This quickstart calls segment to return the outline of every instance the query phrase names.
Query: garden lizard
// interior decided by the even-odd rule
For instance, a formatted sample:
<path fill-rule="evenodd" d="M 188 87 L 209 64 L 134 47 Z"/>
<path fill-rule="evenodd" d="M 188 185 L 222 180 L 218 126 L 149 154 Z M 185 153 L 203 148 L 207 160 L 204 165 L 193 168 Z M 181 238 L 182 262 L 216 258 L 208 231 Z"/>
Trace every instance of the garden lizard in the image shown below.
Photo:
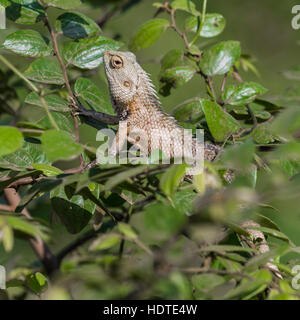
<path fill-rule="evenodd" d="M 191 139 L 191 143 L 185 143 L 185 129 L 178 125 L 175 119 L 163 111 L 160 102 L 153 85 L 148 75 L 138 63 L 134 54 L 130 52 L 106 51 L 103 56 L 105 73 L 108 81 L 112 105 L 117 115 L 108 115 L 103 113 L 85 109 L 81 106 L 78 114 L 93 118 L 107 124 L 115 124 L 119 123 L 119 129 L 113 142 L 109 149 L 109 154 L 115 156 L 119 153 L 126 140 L 133 144 L 139 150 L 148 157 L 154 149 L 159 149 L 170 158 L 180 158 L 185 157 L 191 159 L 199 155 L 200 149 L 196 139 Z M 212 143 L 205 142 L 202 150 L 205 160 L 212 161 L 216 156 L 220 148 Z"/>

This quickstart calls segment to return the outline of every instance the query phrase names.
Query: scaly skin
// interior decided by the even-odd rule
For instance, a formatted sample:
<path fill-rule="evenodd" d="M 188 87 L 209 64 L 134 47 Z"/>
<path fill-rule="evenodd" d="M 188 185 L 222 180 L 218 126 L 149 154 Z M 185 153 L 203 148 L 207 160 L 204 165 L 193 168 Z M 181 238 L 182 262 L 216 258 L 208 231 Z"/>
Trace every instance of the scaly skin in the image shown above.
<path fill-rule="evenodd" d="M 103 58 L 106 76 L 108 81 L 112 104 L 117 116 L 107 115 L 98 112 L 85 110 L 84 108 L 80 108 L 79 114 L 90 117 L 108 124 L 116 124 L 117 120 L 119 121 L 119 129 L 117 133 L 116 138 L 109 150 L 109 154 L 114 156 L 118 154 L 123 145 L 127 139 L 131 143 L 146 156 L 150 155 L 153 150 L 160 149 L 170 158 L 180 158 L 184 156 L 187 158 L 194 159 L 201 154 L 196 152 L 203 152 L 203 148 L 193 139 L 190 144 L 184 143 L 184 129 L 178 125 L 174 118 L 164 113 L 152 83 L 148 75 L 137 62 L 134 54 L 129 52 L 105 51 Z M 209 143 L 204 143 L 204 159 L 209 161 L 213 160 L 219 151 L 219 147 Z M 120 128 L 126 126 L 126 129 L 122 130 Z"/>

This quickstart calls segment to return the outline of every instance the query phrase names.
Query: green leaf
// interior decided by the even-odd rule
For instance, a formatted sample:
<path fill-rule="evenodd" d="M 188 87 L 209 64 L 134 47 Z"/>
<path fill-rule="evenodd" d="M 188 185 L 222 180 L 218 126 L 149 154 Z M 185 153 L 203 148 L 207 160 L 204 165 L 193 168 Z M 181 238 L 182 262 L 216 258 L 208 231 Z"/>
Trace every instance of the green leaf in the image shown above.
<path fill-rule="evenodd" d="M 248 173 L 252 163 L 253 163 L 255 151 L 255 147 L 254 143 L 250 140 L 247 141 L 239 144 L 235 144 L 226 148 L 224 153 L 222 156 L 222 164 L 224 164 L 224 167 L 228 168 L 232 168 L 236 170 L 242 170 L 242 172 L 246 172 Z"/>
<path fill-rule="evenodd" d="M 22 133 L 17 129 L 13 127 L 7 126 L 0 126 L 0 156 L 2 156 L 10 154 L 22 147 L 23 139 Z"/>
<path fill-rule="evenodd" d="M 225 252 L 241 252 L 252 253 L 256 250 L 249 248 L 245 248 L 241 246 L 231 245 L 210 245 L 208 246 L 204 246 L 199 249 L 199 251 L 208 252 L 216 252 L 220 253 Z"/>
<path fill-rule="evenodd" d="M 254 139 L 255 142 L 259 144 L 268 144 L 274 142 L 275 140 L 279 140 L 273 133 L 271 129 L 271 123 L 267 122 L 258 125 L 251 134 L 251 135 Z"/>
<path fill-rule="evenodd" d="M 294 107 L 291 107 L 287 108 L 276 117 L 269 126 L 268 126 L 271 131 L 272 132 L 280 137 L 282 137 L 289 141 L 294 139 L 294 134 L 298 132 L 300 125 L 300 112 L 299 105 L 300 99 L 299 102 L 295 103 Z M 300 95 L 300 91 L 299 89 L 299 93 Z"/>
<path fill-rule="evenodd" d="M 8 212 L 0 212 L 0 224 L 4 222 L 15 230 L 19 231 L 32 237 L 40 236 L 45 242 L 48 238 L 47 232 L 48 228 L 40 224 L 33 220 L 29 220 L 23 216 L 21 215 L 16 214 L 12 215 L 7 213 Z"/>
<path fill-rule="evenodd" d="M 205 99 L 202 103 L 202 109 L 205 115 L 206 119 L 209 129 L 215 140 L 219 142 L 223 141 L 231 134 L 237 133 L 239 131 L 240 127 L 239 123 L 224 110 L 216 103 Z"/>
<path fill-rule="evenodd" d="M 167 235 L 175 234 L 185 223 L 187 218 L 185 214 L 170 206 L 165 205 L 161 203 L 156 203 L 150 205 L 146 207 L 144 218 L 145 227 L 151 231 L 155 231 L 155 233 L 161 233 Z"/>
<path fill-rule="evenodd" d="M 239 58 L 241 54 L 241 49 L 239 41 L 223 41 L 206 50 L 200 63 L 200 66 L 203 72 L 208 76 L 221 75 L 227 73 Z"/>
<path fill-rule="evenodd" d="M 14 242 L 14 237 L 12 228 L 8 225 L 4 225 L 1 230 L 1 228 L 0 227 L 0 231 L 2 235 L 3 236 L 1 236 L 4 248 L 5 251 L 8 252 L 12 250 Z"/>
<path fill-rule="evenodd" d="M 192 211 L 193 201 L 196 198 L 197 194 L 192 190 L 180 190 L 175 193 L 172 199 L 174 207 L 187 215 L 190 215 Z"/>
<path fill-rule="evenodd" d="M 43 151 L 40 144 L 24 141 L 22 148 L 15 152 L 11 154 L 6 156 L 0 157 L 0 167 L 5 168 L 22 171 L 22 170 L 31 168 L 32 163 L 41 163 L 50 164 L 49 160 L 46 158 L 46 154 Z"/>
<path fill-rule="evenodd" d="M 49 6 L 56 7 L 62 9 L 68 10 L 69 9 L 74 9 L 78 7 L 82 4 L 82 1 L 80 0 L 42 0 L 44 1 L 41 1 Z"/>
<path fill-rule="evenodd" d="M 72 113 L 63 112 L 65 113 L 57 112 L 51 112 L 52 116 L 58 127 L 61 130 L 69 132 L 73 137 L 74 134 L 74 120 L 71 114 Z M 37 122 L 37 124 L 42 126 L 43 128 L 48 129 L 52 129 L 53 127 L 52 123 L 51 123 L 49 118 L 47 114 L 44 117 Z"/>
<path fill-rule="evenodd" d="M 192 79 L 196 71 L 195 70 L 192 66 L 178 66 L 167 69 L 162 75 L 160 81 L 164 83 L 169 83 L 174 87 L 178 87 L 183 85 Z"/>
<path fill-rule="evenodd" d="M 63 51 L 63 55 L 68 64 L 72 64 L 80 68 L 85 69 L 92 69 L 98 67 L 103 61 L 103 53 L 108 50 L 117 50 L 124 44 L 103 36 L 98 36 L 92 38 L 80 39 L 77 41 L 68 42 L 64 47 Z"/>
<path fill-rule="evenodd" d="M 48 281 L 46 277 L 41 273 L 39 272 L 35 272 L 37 273 L 30 274 L 26 276 L 26 283 L 27 285 L 34 293 L 39 294 L 47 290 L 48 286 Z"/>
<path fill-rule="evenodd" d="M 32 57 L 41 57 L 48 56 L 52 54 L 52 49 L 48 45 L 44 39 L 37 31 L 31 30 L 20 30 L 7 36 L 2 46 L 6 49 L 10 50 L 15 53 L 20 55 Z"/>
<path fill-rule="evenodd" d="M 105 235 L 103 235 L 99 237 L 90 245 L 89 250 L 94 251 L 101 250 L 105 250 L 110 248 L 120 243 L 120 235 L 112 233 L 111 234 Z"/>
<path fill-rule="evenodd" d="M 43 149 L 46 154 L 48 159 L 52 162 L 59 160 L 68 160 L 73 158 L 80 154 L 83 150 L 82 146 L 75 142 L 72 137 L 69 133 L 63 131 L 51 130 L 47 130 L 42 134 L 41 138 Z"/>
<path fill-rule="evenodd" d="M 283 240 L 283 241 L 291 243 L 291 241 L 288 236 L 287 236 L 276 228 L 276 229 L 271 228 L 267 227 L 247 227 L 247 229 L 259 230 L 265 234 L 267 234 L 279 239 Z"/>
<path fill-rule="evenodd" d="M 167 197 L 172 198 L 186 172 L 187 165 L 183 164 L 175 164 L 168 168 L 167 170 L 162 176 L 160 180 L 160 187 L 164 193 Z"/>
<path fill-rule="evenodd" d="M 198 15 L 200 14 L 196 9 L 195 4 L 190 0 L 176 0 L 171 3 L 171 8 L 178 10 L 180 10 L 185 11 L 194 15 Z"/>
<path fill-rule="evenodd" d="M 81 13 L 75 12 L 65 12 L 57 18 L 56 23 L 56 27 L 57 31 L 61 32 L 67 37 L 74 39 L 84 38 L 89 36 L 93 36 L 97 34 L 100 30 L 99 26 L 90 18 Z"/>
<path fill-rule="evenodd" d="M 172 114 L 177 121 L 189 121 L 193 123 L 197 123 L 203 115 L 202 106 L 201 104 L 204 99 L 197 97 L 195 97 L 185 101 L 177 106 L 175 108 L 172 113 Z"/>
<path fill-rule="evenodd" d="M 48 165 L 39 163 L 35 163 L 31 165 L 33 166 L 32 167 L 38 170 L 42 171 L 45 176 L 55 176 L 61 174 L 65 173 L 64 172 L 58 168 Z"/>
<path fill-rule="evenodd" d="M 161 60 L 161 73 L 166 70 L 172 67 L 178 66 L 178 65 L 182 64 L 183 60 L 182 61 L 183 55 L 183 50 L 179 49 L 172 49 L 165 54 Z"/>
<path fill-rule="evenodd" d="M 128 238 L 131 239 L 136 239 L 138 237 L 136 233 L 132 228 L 131 226 L 125 223 L 119 222 L 118 224 L 118 228 L 120 232 Z"/>
<path fill-rule="evenodd" d="M 284 254 L 288 251 L 289 247 L 289 245 L 285 244 L 287 245 L 283 246 L 273 249 L 269 251 L 255 256 L 249 260 L 245 266 L 244 271 L 248 272 L 250 271 L 254 271 L 258 269 L 258 267 L 270 261 L 270 259 L 274 258 L 274 257 L 283 255 Z"/>
<path fill-rule="evenodd" d="M 222 98 L 225 104 L 238 105 L 245 105 L 250 103 L 255 100 L 258 95 L 260 95 L 264 94 L 267 90 L 262 86 L 258 83 L 254 82 L 244 82 L 237 85 L 235 85 L 227 86 L 223 94 L 222 93 Z"/>
<path fill-rule="evenodd" d="M 51 179 L 44 178 L 35 183 L 26 193 L 22 198 L 16 210 L 16 212 L 22 212 L 22 211 L 34 198 L 42 195 L 49 192 L 54 189 L 58 186 L 62 184 L 63 180 L 61 179 L 55 179 L 51 180 Z"/>
<path fill-rule="evenodd" d="M 65 81 L 59 64 L 57 60 L 53 60 L 46 58 L 39 58 L 30 64 L 30 65 L 24 73 L 24 75 L 30 79 L 35 81 L 37 82 L 53 84 L 63 84 Z"/>
<path fill-rule="evenodd" d="M 138 166 L 131 169 L 126 170 L 116 174 L 107 180 L 104 187 L 105 190 L 110 190 L 114 187 L 122 182 L 127 179 L 137 175 L 138 174 L 143 172 L 148 167 L 146 166 Z"/>
<path fill-rule="evenodd" d="M 228 292 L 225 297 L 225 299 L 245 299 L 249 296 L 253 296 L 253 293 L 257 294 L 265 290 L 267 286 L 267 284 L 271 282 L 272 281 L 272 277 L 269 271 L 267 270 L 258 270 L 253 276 L 254 280 L 245 279 L 236 287 Z"/>
<path fill-rule="evenodd" d="M 200 31 L 200 36 L 207 38 L 214 37 L 218 35 L 223 32 L 224 29 L 226 24 L 225 18 L 220 14 L 206 14 L 205 17 L 205 21 L 202 26 L 201 33 Z M 192 16 L 187 19 L 185 23 L 185 29 L 196 33 L 197 32 L 201 22 L 201 18 L 199 17 Z"/>
<path fill-rule="evenodd" d="M 265 215 L 258 214 L 255 220 L 263 227 L 267 227 L 271 229 L 274 229 L 280 232 L 280 229 L 277 224 L 268 217 L 264 216 Z"/>
<path fill-rule="evenodd" d="M 38 22 L 43 19 L 45 15 L 43 8 L 37 1 L 31 0 L 7 0 L 1 1 L 1 5 L 6 6 L 6 15 L 7 19 L 14 21 L 15 23 L 24 24 L 34 24 Z"/>
<path fill-rule="evenodd" d="M 131 40 L 130 44 L 129 45 L 129 49 L 133 51 L 136 51 L 141 49 L 150 47 L 152 44 L 158 40 L 169 24 L 169 21 L 164 19 L 152 19 L 143 24 L 138 31 Z"/>
<path fill-rule="evenodd" d="M 219 275 L 210 273 L 202 273 L 204 274 L 193 275 L 191 281 L 196 292 L 196 296 L 198 292 L 205 293 L 207 293 L 217 286 L 221 285 L 226 282 L 225 278 Z"/>
<path fill-rule="evenodd" d="M 261 104 L 257 103 L 250 103 L 250 105 L 249 105 L 255 116 L 257 118 L 265 120 L 269 119 L 272 115 L 270 112 L 264 110 L 264 108 Z M 247 115 L 249 119 L 251 117 L 246 107 L 247 106 L 234 106 L 228 105 L 226 108 L 228 112 L 234 112 L 235 114 L 242 115 Z"/>
<path fill-rule="evenodd" d="M 49 110 L 63 112 L 67 112 L 71 110 L 68 106 L 68 102 L 56 94 L 50 94 L 45 96 L 44 97 L 44 98 L 49 108 Z M 34 92 L 31 92 L 26 96 L 25 101 L 26 103 L 38 106 L 44 108 L 39 97 L 38 93 Z"/>
<path fill-rule="evenodd" d="M 63 224 L 70 233 L 74 234 L 79 232 L 87 225 L 90 220 L 96 209 L 96 204 L 89 199 L 79 194 L 74 194 L 72 189 L 69 187 L 60 186 L 51 192 L 50 196 L 51 198 L 51 203 L 54 210 L 59 217 Z M 99 196 L 99 187 L 98 184 L 94 191 L 90 190 L 97 199 Z"/>
<path fill-rule="evenodd" d="M 78 78 L 75 83 L 75 88 L 74 86 L 75 93 L 85 101 L 89 103 L 96 111 L 104 112 L 105 113 L 114 114 L 114 111 L 109 100 L 105 97 L 97 86 L 90 80 L 86 78 Z"/>

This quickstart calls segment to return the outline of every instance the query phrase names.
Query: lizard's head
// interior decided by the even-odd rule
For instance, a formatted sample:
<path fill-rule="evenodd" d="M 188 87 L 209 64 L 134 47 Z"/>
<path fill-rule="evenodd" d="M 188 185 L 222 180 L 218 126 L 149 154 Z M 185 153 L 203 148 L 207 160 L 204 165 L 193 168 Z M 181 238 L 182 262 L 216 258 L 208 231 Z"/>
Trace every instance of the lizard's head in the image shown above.
<path fill-rule="evenodd" d="M 110 92 L 113 105 L 121 105 L 125 106 L 131 103 L 138 96 L 140 100 L 139 101 L 148 105 L 161 105 L 155 91 L 154 87 L 148 75 L 137 62 L 134 54 L 130 52 L 106 51 L 103 56 L 104 58 L 104 66 L 107 79 L 109 83 Z"/>
<path fill-rule="evenodd" d="M 126 104 L 131 102 L 136 94 L 139 83 L 139 66 L 136 61 L 136 58 L 134 54 L 130 52 L 106 51 L 103 56 L 104 58 L 104 67 L 106 75 L 109 85 L 112 100 L 118 103 Z"/>

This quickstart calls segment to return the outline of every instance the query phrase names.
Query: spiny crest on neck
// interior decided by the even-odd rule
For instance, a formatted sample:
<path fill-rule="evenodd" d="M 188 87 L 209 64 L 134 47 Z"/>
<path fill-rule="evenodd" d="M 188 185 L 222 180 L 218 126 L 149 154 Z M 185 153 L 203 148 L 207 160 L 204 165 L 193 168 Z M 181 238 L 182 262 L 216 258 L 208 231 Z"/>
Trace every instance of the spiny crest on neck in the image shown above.
<path fill-rule="evenodd" d="M 158 96 L 154 85 L 147 72 L 137 63 L 137 64 L 139 68 L 138 72 L 139 80 L 139 84 L 138 93 L 144 97 L 150 104 L 155 106 L 159 108 L 161 108 L 161 103 Z"/>

